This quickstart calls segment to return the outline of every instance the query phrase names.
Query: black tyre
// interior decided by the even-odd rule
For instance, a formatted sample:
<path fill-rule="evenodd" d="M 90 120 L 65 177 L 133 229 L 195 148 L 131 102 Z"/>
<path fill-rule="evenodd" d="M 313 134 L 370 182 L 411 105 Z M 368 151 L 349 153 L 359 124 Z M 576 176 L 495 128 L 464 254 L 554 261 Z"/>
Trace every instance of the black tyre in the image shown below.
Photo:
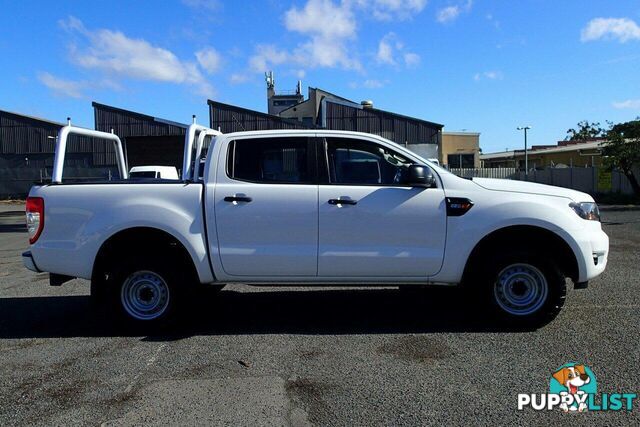
<path fill-rule="evenodd" d="M 178 310 L 185 298 L 185 287 L 191 281 L 191 277 L 182 280 L 179 273 L 180 268 L 165 260 L 149 258 L 143 258 L 126 261 L 98 280 L 92 281 L 92 300 L 101 313 L 120 323 L 150 331 L 161 332 L 161 328 L 167 326 L 175 320 Z"/>
<path fill-rule="evenodd" d="M 566 296 L 566 281 L 564 276 L 552 261 L 527 254 L 514 254 L 485 261 L 489 263 L 481 277 L 480 290 L 492 314 L 502 325 L 525 329 L 542 327 L 555 318 L 563 307 Z"/>

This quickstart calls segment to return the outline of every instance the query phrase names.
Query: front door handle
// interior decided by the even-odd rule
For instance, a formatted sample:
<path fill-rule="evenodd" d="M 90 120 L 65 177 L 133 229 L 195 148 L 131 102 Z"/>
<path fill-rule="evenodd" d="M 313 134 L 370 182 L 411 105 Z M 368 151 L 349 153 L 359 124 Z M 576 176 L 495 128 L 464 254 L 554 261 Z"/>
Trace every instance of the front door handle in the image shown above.
<path fill-rule="evenodd" d="M 340 199 L 331 199 L 327 202 L 331 205 L 355 205 L 357 204 L 357 200 L 338 198 Z"/>
<path fill-rule="evenodd" d="M 252 201 L 252 198 L 247 196 L 241 195 L 235 195 L 233 196 L 226 196 L 224 199 L 225 202 L 232 202 L 236 203 L 239 202 L 243 202 L 248 203 Z"/>

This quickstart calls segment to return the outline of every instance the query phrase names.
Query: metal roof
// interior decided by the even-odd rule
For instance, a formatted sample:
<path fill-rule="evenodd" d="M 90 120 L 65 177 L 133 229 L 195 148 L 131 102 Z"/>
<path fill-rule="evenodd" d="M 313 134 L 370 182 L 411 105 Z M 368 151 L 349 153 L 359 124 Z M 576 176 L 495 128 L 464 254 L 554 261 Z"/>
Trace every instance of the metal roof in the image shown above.
<path fill-rule="evenodd" d="M 253 110 L 240 107 L 211 100 L 208 100 L 210 119 L 210 127 L 213 129 L 220 129 L 221 132 L 226 133 L 245 131 L 280 129 L 304 129 L 313 128 L 313 126 L 308 126 L 296 120 L 287 119 Z"/>
<path fill-rule="evenodd" d="M 116 134 L 121 138 L 125 138 L 131 136 L 160 136 L 185 135 L 188 125 L 128 110 L 93 102 L 95 121 L 95 128 L 100 131 L 109 132 L 113 129 Z"/>
<path fill-rule="evenodd" d="M 606 143 L 606 141 L 599 140 L 601 141 L 594 141 L 564 145 L 555 146 L 548 148 L 531 149 L 527 150 L 529 155 L 548 154 L 586 150 L 601 149 Z M 499 159 L 504 158 L 506 159 L 513 158 L 517 155 L 524 155 L 524 150 L 516 150 L 492 153 L 481 154 L 479 159 L 484 160 Z"/>
<path fill-rule="evenodd" d="M 328 129 L 364 132 L 380 135 L 399 144 L 411 144 L 438 143 L 439 136 L 443 125 L 382 110 L 371 108 L 364 108 L 333 102 L 328 99 L 325 103 L 326 112 L 319 112 L 324 116 L 324 120 Z"/>

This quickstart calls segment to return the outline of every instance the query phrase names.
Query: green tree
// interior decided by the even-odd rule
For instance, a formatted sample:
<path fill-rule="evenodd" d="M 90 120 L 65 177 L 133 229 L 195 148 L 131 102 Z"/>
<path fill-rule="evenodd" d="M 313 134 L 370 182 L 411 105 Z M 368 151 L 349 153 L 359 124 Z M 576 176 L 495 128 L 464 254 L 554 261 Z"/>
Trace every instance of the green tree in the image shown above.
<path fill-rule="evenodd" d="M 591 123 L 585 120 L 578 123 L 576 129 L 570 128 L 572 129 L 567 130 L 567 135 L 564 140 L 571 141 L 586 141 L 592 139 L 604 137 L 606 134 L 606 130 L 601 127 L 599 123 L 595 122 L 591 122 Z"/>
<path fill-rule="evenodd" d="M 610 129 L 606 134 L 607 140 L 603 148 L 604 164 L 610 169 L 616 169 L 625 175 L 628 179 L 636 195 L 640 197 L 640 186 L 638 179 L 634 173 L 634 169 L 640 166 L 640 116 L 636 120 L 612 125 Z"/>

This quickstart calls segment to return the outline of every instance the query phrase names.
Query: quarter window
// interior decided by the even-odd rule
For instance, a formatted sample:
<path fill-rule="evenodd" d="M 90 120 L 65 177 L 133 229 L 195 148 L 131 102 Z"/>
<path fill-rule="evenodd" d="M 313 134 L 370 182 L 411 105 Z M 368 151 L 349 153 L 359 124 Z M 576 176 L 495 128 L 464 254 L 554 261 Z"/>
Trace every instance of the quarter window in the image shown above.
<path fill-rule="evenodd" d="M 412 162 L 403 156 L 384 147 L 367 141 L 344 138 L 327 138 L 326 143 L 330 181 L 331 183 L 340 184 L 365 185 L 402 185 L 404 173 Z"/>
<path fill-rule="evenodd" d="M 309 138 L 288 137 L 286 138 L 269 138 L 247 139 L 232 141 L 229 147 L 227 166 L 228 176 L 233 179 L 261 183 L 292 183 L 296 184 L 312 182 L 309 152 Z"/>

